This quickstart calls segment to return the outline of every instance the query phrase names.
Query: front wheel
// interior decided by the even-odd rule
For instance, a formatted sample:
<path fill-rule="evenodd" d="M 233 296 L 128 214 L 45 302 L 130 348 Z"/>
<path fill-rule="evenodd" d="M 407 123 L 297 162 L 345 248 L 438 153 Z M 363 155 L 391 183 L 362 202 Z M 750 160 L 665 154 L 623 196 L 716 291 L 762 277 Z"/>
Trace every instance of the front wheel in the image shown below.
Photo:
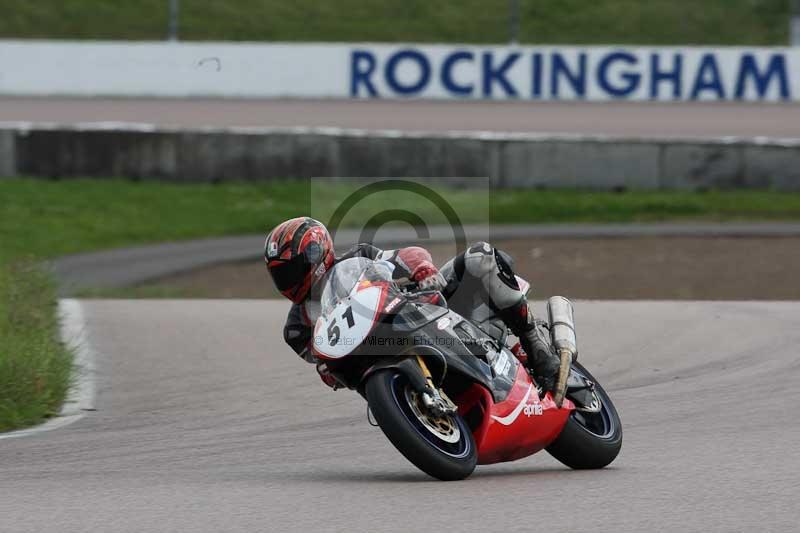
<path fill-rule="evenodd" d="M 574 469 L 597 469 L 605 467 L 616 458 L 621 448 L 622 440 L 622 426 L 617 412 L 608 395 L 589 372 L 580 363 L 574 362 L 571 371 L 594 383 L 594 390 L 600 405 L 597 412 L 576 410 L 571 413 L 561 433 L 554 442 L 547 447 L 547 451 L 560 462 Z"/>
<path fill-rule="evenodd" d="M 406 375 L 394 368 L 376 372 L 366 383 L 366 395 L 370 409 L 383 432 L 396 448 L 412 463 L 431 476 L 446 481 L 464 479 L 472 473 L 477 463 L 477 451 L 471 431 L 461 416 L 457 414 L 436 418 L 425 410 L 418 393 L 414 391 Z"/>

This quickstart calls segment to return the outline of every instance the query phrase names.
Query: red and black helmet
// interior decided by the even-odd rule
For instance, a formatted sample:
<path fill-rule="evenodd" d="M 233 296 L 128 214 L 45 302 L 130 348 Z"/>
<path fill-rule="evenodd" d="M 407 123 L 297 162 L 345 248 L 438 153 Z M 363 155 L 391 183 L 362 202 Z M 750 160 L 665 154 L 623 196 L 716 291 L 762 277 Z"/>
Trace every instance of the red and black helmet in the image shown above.
<path fill-rule="evenodd" d="M 334 259 L 333 243 L 330 235 L 324 225 L 318 221 L 308 217 L 299 217 L 282 222 L 270 232 L 265 242 L 265 258 L 266 264 L 276 287 L 283 295 L 295 303 L 302 303 L 306 298 L 313 284 L 333 265 Z"/>

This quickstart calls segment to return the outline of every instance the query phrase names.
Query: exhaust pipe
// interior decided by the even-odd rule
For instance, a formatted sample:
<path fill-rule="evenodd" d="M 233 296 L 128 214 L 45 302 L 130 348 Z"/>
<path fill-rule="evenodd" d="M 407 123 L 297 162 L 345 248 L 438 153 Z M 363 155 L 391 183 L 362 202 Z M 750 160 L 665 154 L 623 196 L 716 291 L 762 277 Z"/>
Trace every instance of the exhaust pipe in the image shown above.
<path fill-rule="evenodd" d="M 572 304 L 567 298 L 560 296 L 554 296 L 549 299 L 547 305 L 548 317 L 550 328 L 551 341 L 558 351 L 567 350 L 571 352 L 573 358 L 577 359 L 578 353 L 574 319 L 574 313 Z"/>
<path fill-rule="evenodd" d="M 554 401 L 559 409 L 562 404 L 566 391 L 567 381 L 570 371 L 570 366 L 573 360 L 577 359 L 578 352 L 574 321 L 574 313 L 572 304 L 567 298 L 559 296 L 549 298 L 547 306 L 551 340 L 560 355 L 560 367 L 558 379 L 555 390 Z"/>

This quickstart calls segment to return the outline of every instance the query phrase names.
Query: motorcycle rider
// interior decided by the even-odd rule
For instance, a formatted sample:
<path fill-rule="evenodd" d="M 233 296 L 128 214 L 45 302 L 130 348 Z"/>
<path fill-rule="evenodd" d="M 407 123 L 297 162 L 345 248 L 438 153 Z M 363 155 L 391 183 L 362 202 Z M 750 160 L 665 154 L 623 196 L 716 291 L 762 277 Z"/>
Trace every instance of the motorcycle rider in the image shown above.
<path fill-rule="evenodd" d="M 480 297 L 492 306 L 509 329 L 518 337 L 527 357 L 527 365 L 543 391 L 552 390 L 559 370 L 559 358 L 551 347 L 542 322 L 535 320 L 513 272 L 509 256 L 484 242 L 477 243 L 448 261 L 440 270 L 436 268 L 428 251 L 416 246 L 392 250 L 382 250 L 370 244 L 358 244 L 341 257 L 335 257 L 332 239 L 324 225 L 309 217 L 297 217 L 279 224 L 268 234 L 265 244 L 265 262 L 276 288 L 293 303 L 284 328 L 284 338 L 287 344 L 306 361 L 316 364 L 321 378 L 328 385 L 334 387 L 336 382 L 324 363 L 318 361 L 310 350 L 314 325 L 318 312 L 318 302 L 311 296 L 313 287 L 336 262 L 353 257 L 388 261 L 394 265 L 393 278 L 398 279 L 406 278 L 417 283 L 420 290 L 440 290 L 451 304 L 455 301 Z"/>

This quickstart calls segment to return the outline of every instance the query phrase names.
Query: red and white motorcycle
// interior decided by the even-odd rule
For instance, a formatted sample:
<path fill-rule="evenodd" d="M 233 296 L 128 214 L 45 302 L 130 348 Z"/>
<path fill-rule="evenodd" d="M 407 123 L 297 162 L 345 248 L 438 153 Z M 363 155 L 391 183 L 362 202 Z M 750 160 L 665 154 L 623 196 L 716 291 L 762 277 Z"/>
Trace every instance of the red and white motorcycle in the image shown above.
<path fill-rule="evenodd" d="M 391 264 L 362 258 L 352 258 L 336 264 L 324 281 L 319 318 L 315 325 L 313 351 L 325 364 L 340 384 L 364 395 L 378 425 L 397 449 L 421 470 L 443 481 L 469 477 L 476 465 L 517 460 L 545 449 L 568 467 L 579 469 L 601 468 L 613 462 L 621 448 L 622 426 L 610 398 L 593 377 L 577 360 L 572 304 L 566 298 L 554 297 L 548 301 L 551 340 L 562 356 L 561 388 L 566 397 L 554 398 L 549 392 L 544 395 L 508 343 L 508 330 L 486 304 L 459 313 L 449 308 L 439 292 L 414 293 L 403 290 L 392 280 Z M 518 278 L 526 291 L 529 284 Z"/>

